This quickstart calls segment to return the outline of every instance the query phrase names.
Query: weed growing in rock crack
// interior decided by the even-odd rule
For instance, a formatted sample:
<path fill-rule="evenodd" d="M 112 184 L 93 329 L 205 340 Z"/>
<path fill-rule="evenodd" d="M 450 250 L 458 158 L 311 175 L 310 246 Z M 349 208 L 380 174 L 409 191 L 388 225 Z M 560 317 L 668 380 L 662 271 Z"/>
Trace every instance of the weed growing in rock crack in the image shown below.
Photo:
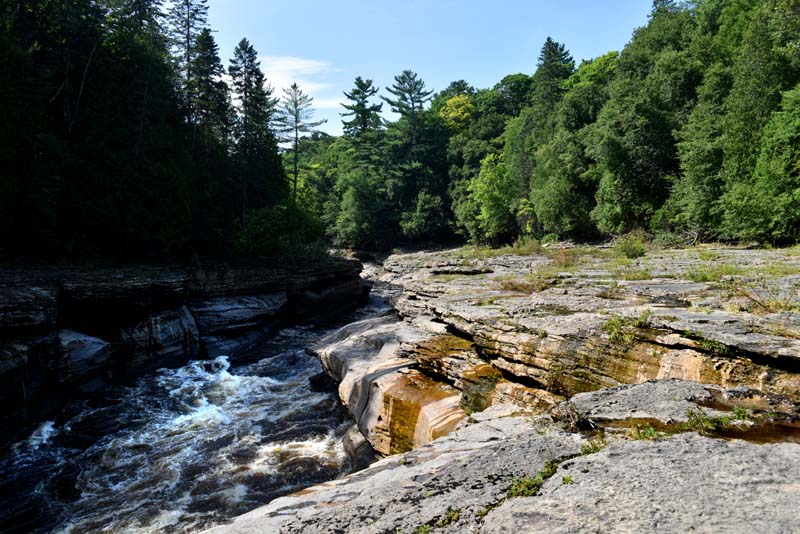
<path fill-rule="evenodd" d="M 695 332 L 690 332 L 686 335 L 697 343 L 699 348 L 706 352 L 716 355 L 730 357 L 735 356 L 735 351 L 728 346 L 720 342 L 714 340 L 710 340 L 703 337 L 702 334 Z"/>
<path fill-rule="evenodd" d="M 660 438 L 664 436 L 665 434 L 657 431 L 649 424 L 645 426 L 638 424 L 632 429 L 632 435 L 633 439 L 640 440 L 655 440 Z"/>
<path fill-rule="evenodd" d="M 746 270 L 736 265 L 726 264 L 714 264 L 712 265 L 696 267 L 687 273 L 687 277 L 694 282 L 719 282 L 723 277 L 736 276 L 741 276 L 746 274 Z"/>
<path fill-rule="evenodd" d="M 623 317 L 615 316 L 610 318 L 603 327 L 604 331 L 609 334 L 610 340 L 614 343 L 631 344 L 636 340 L 635 329 L 641 329 L 651 327 L 652 311 L 648 309 L 641 312 L 637 317 Z"/>
<path fill-rule="evenodd" d="M 455 523 L 459 520 L 460 516 L 460 509 L 448 509 L 444 516 L 439 519 L 436 524 L 437 527 L 443 527 Z"/>
<path fill-rule="evenodd" d="M 719 257 L 719 252 L 714 250 L 698 249 L 697 252 L 698 259 L 705 262 L 716 261 Z"/>
<path fill-rule="evenodd" d="M 624 297 L 624 293 L 622 292 L 618 282 L 615 280 L 609 284 L 607 288 L 603 289 L 597 293 L 597 297 L 612 300 L 622 300 Z M 600 311 L 606 311 L 605 309 Z"/>
<path fill-rule="evenodd" d="M 567 475 L 562 477 L 562 484 L 566 485 L 571 484 L 573 483 L 573 479 L 571 476 Z"/>
<path fill-rule="evenodd" d="M 500 289 L 506 291 L 512 291 L 518 293 L 526 293 L 528 294 L 541 291 L 558 284 L 558 279 L 557 274 L 549 271 L 544 271 L 531 274 L 521 277 L 505 277 L 498 280 Z"/>
<path fill-rule="evenodd" d="M 649 280 L 654 278 L 648 268 L 642 267 L 637 268 L 631 267 L 617 269 L 613 272 L 615 277 L 628 281 Z"/>
<path fill-rule="evenodd" d="M 535 495 L 541 488 L 547 479 L 553 476 L 556 472 L 560 463 L 564 460 L 554 459 L 546 462 L 542 470 L 534 477 L 527 476 L 520 478 L 514 479 L 510 488 L 507 494 L 508 498 L 527 497 Z"/>
<path fill-rule="evenodd" d="M 787 288 L 783 288 L 778 285 L 771 283 L 763 276 L 759 276 L 756 280 L 748 281 L 737 280 L 736 282 L 728 282 L 724 286 L 729 297 L 741 297 L 750 305 L 744 307 L 753 314 L 761 314 L 785 312 L 795 312 L 800 311 L 800 301 L 798 301 L 798 292 L 800 292 L 800 284 L 792 284 Z"/>
<path fill-rule="evenodd" d="M 492 511 L 504 503 L 506 499 L 502 499 L 495 503 L 487 505 L 480 509 L 476 514 L 478 518 L 482 519 Z"/>
<path fill-rule="evenodd" d="M 581 449 L 581 455 L 584 456 L 597 453 L 604 449 L 607 444 L 604 440 L 600 439 L 592 439 L 582 444 Z"/>
<path fill-rule="evenodd" d="M 415 528 L 414 533 L 415 534 L 428 534 L 432 531 L 432 527 L 429 525 L 420 525 Z"/>
<path fill-rule="evenodd" d="M 687 422 L 682 425 L 684 430 L 691 430 L 703 434 L 723 430 L 730 430 L 739 428 L 736 422 L 742 422 L 756 420 L 751 411 L 740 407 L 734 407 L 733 411 L 731 415 L 716 416 L 710 416 L 700 409 L 694 410 L 690 408 L 687 412 Z"/>
<path fill-rule="evenodd" d="M 582 255 L 582 251 L 578 249 L 562 249 L 552 253 L 551 260 L 555 266 L 562 270 L 572 270 L 576 268 Z"/>

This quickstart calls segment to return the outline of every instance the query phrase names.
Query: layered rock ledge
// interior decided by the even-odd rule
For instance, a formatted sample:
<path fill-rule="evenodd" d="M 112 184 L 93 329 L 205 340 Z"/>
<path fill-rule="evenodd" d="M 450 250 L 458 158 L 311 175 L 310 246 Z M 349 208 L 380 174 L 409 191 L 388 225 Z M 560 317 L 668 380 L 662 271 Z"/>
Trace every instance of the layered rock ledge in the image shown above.
<path fill-rule="evenodd" d="M 339 393 L 364 436 L 381 455 L 409 451 L 449 432 L 463 419 L 494 404 L 511 404 L 540 413 L 579 393 L 655 379 L 676 378 L 731 388 L 743 387 L 800 401 L 800 255 L 794 250 L 759 251 L 736 249 L 663 250 L 633 261 L 617 256 L 611 249 L 587 248 L 561 248 L 536 254 L 487 256 L 463 250 L 391 255 L 376 276 L 392 287 L 392 301 L 397 313 L 351 325 L 321 341 L 313 350 L 331 376 L 340 382 Z"/>
<path fill-rule="evenodd" d="M 190 267 L 160 267 L 144 266 L 120 268 L 8 267 L 0 269 L 0 402 L 4 407 L 0 428 L 9 429 L 58 405 L 72 394 L 91 394 L 112 381 L 126 379 L 152 369 L 177 365 L 199 357 L 213 357 L 223 354 L 234 357 L 246 353 L 281 323 L 320 322 L 334 319 L 366 300 L 370 285 L 360 278 L 361 264 L 355 261 L 334 258 L 309 262 L 292 262 L 287 264 L 251 263 L 244 265 L 213 264 Z"/>
<path fill-rule="evenodd" d="M 463 250 L 391 255 L 374 275 L 389 287 L 395 313 L 349 325 L 310 348 L 338 384 L 340 397 L 356 422 L 361 435 L 348 438 L 360 451 L 371 448 L 384 458 L 361 472 L 277 500 L 211 532 L 327 532 L 402 533 L 443 532 L 794 532 L 800 448 L 800 300 L 800 255 L 797 250 L 692 249 L 655 252 L 631 261 L 606 248 L 558 247 L 520 255 Z"/>

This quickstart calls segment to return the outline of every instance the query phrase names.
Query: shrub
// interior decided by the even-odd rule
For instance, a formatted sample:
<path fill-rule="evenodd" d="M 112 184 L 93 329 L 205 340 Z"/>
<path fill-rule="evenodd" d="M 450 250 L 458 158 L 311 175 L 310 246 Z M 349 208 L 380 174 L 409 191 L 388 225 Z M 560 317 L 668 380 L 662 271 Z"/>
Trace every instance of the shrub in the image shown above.
<path fill-rule="evenodd" d="M 642 257 L 645 253 L 645 234 L 642 232 L 632 232 L 618 238 L 613 246 L 618 255 L 631 259 Z"/>

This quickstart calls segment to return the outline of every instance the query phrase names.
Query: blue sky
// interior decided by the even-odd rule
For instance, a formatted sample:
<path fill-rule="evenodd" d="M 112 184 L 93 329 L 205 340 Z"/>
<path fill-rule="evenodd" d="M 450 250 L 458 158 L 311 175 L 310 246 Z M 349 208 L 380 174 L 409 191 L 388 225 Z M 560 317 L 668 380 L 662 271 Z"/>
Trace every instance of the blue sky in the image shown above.
<path fill-rule="evenodd" d="M 492 2 L 472 0 L 412 0 L 391 2 L 380 0 L 210 0 L 209 21 L 220 47 L 220 53 L 226 66 L 235 46 L 242 37 L 247 37 L 259 53 L 265 75 L 277 91 L 295 81 L 313 97 L 318 117 L 329 119 L 321 129 L 336 134 L 341 132 L 342 91 L 350 89 L 356 76 L 372 79 L 382 89 L 393 83 L 393 76 L 406 69 L 417 71 L 430 89 L 441 90 L 454 80 L 464 79 L 477 88 L 491 87 L 507 74 L 534 72 L 539 51 L 547 36 L 565 44 L 578 63 L 611 50 L 620 50 L 630 39 L 633 29 L 646 23 L 652 0 L 496 0 Z"/>

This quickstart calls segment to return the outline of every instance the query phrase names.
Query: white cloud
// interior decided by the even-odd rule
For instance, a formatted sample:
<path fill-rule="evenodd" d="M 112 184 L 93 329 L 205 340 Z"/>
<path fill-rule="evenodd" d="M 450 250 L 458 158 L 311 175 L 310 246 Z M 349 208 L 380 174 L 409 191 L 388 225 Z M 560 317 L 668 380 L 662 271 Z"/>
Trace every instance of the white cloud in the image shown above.
<path fill-rule="evenodd" d="M 283 89 L 288 87 L 293 83 L 297 83 L 304 92 L 314 98 L 314 107 L 321 109 L 328 109 L 338 107 L 340 102 L 335 95 L 333 84 L 328 81 L 329 76 L 339 70 L 328 62 L 311 59 L 289 56 L 261 56 L 259 59 L 268 83 L 275 89 L 274 95 L 280 97 L 283 93 Z"/>

